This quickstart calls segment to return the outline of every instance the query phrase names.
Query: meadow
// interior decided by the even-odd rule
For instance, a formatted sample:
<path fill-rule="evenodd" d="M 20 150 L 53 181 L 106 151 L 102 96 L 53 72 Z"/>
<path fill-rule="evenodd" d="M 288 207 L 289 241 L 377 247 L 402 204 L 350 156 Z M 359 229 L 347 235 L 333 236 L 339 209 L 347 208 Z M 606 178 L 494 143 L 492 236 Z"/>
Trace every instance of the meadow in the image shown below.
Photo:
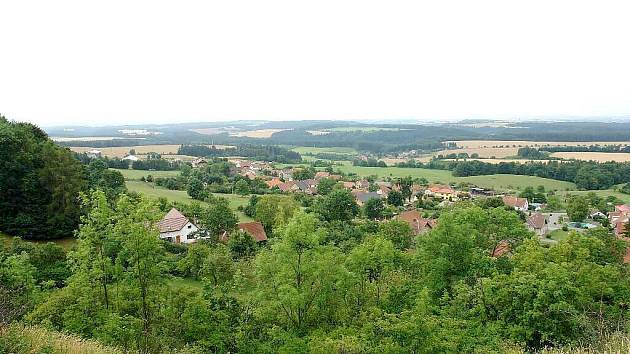
<path fill-rule="evenodd" d="M 630 153 L 614 153 L 592 152 L 558 152 L 550 154 L 553 157 L 568 159 L 572 159 L 588 161 L 605 162 L 611 161 L 620 162 L 630 162 Z"/>
<path fill-rule="evenodd" d="M 156 171 L 142 170 L 120 169 L 112 169 L 120 172 L 126 180 L 135 180 L 139 181 L 143 177 L 150 175 L 154 177 L 163 177 L 161 178 L 170 177 L 176 177 L 180 174 L 178 170 L 168 171 Z"/>
<path fill-rule="evenodd" d="M 505 174 L 477 176 L 463 177 L 457 177 L 453 176 L 451 171 L 430 169 L 414 168 L 386 167 L 388 168 L 353 166 L 347 163 L 342 166 L 337 167 L 344 173 L 353 173 L 363 177 L 373 175 L 383 178 L 391 177 L 392 178 L 410 176 L 414 178 L 425 178 L 431 183 L 451 183 L 466 182 L 471 183 L 483 188 L 490 188 L 501 191 L 514 190 L 521 190 L 528 186 L 535 186 L 543 185 L 548 190 L 572 190 L 576 188 L 574 183 L 532 176 L 511 175 Z"/>
<path fill-rule="evenodd" d="M 156 199 L 162 197 L 174 202 L 189 203 L 193 202 L 194 200 L 188 196 L 187 191 L 171 190 L 157 186 L 151 183 L 127 180 L 126 185 L 129 191 L 138 192 L 150 198 Z M 214 193 L 214 196 L 222 197 L 228 200 L 231 208 L 235 211 L 241 222 L 250 221 L 253 220 L 237 210 L 238 206 L 244 206 L 249 202 L 249 197 L 232 194 L 224 194 Z M 200 202 L 202 205 L 207 206 L 207 202 Z"/>
<path fill-rule="evenodd" d="M 157 153 L 163 155 L 176 155 L 180 146 L 179 144 L 165 144 L 163 145 L 142 145 L 134 146 L 112 147 L 95 148 L 93 147 L 70 147 L 71 150 L 80 153 L 86 152 L 92 150 L 100 150 L 103 156 L 113 158 L 115 157 L 120 158 L 127 156 L 130 150 L 135 150 L 136 155 L 145 155 L 151 152 Z M 218 149 L 223 149 L 233 147 L 229 145 L 211 145 Z"/>

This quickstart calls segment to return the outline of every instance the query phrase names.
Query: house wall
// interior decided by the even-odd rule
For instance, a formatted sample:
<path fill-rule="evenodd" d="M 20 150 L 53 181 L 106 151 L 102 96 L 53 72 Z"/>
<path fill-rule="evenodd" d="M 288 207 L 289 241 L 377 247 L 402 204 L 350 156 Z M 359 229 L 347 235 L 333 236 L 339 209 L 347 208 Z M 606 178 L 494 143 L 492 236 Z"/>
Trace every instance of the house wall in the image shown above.
<path fill-rule="evenodd" d="M 180 243 L 187 243 L 185 244 L 193 243 L 197 240 L 193 239 L 188 239 L 187 236 L 192 233 L 198 230 L 196 226 L 190 222 L 187 222 L 181 230 L 177 231 L 170 232 L 160 233 L 160 238 L 168 240 L 171 238 L 170 242 L 176 243 L 176 236 L 179 235 L 180 237 Z"/>

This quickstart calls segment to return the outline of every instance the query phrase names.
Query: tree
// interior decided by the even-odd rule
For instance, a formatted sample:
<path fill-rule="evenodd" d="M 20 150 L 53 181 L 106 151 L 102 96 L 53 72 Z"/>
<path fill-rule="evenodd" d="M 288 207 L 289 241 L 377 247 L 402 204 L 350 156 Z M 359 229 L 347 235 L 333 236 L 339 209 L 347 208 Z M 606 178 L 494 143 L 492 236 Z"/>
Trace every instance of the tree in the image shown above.
<path fill-rule="evenodd" d="M 216 237 L 220 236 L 223 232 L 231 232 L 236 226 L 238 219 L 230 207 L 227 199 L 218 197 L 220 198 L 214 198 L 208 207 L 204 212 L 202 216 L 202 223 L 212 236 Z"/>
<path fill-rule="evenodd" d="M 306 168 L 296 169 L 293 173 L 293 179 L 296 180 L 300 180 L 313 179 L 316 173 L 316 170 L 312 167 L 310 166 Z"/>
<path fill-rule="evenodd" d="M 387 197 L 387 201 L 390 205 L 397 206 L 401 206 L 404 204 L 404 200 L 403 195 L 399 191 L 393 190 L 391 191 L 390 191 Z"/>
<path fill-rule="evenodd" d="M 187 193 L 191 198 L 199 200 L 203 200 L 208 197 L 208 193 L 205 189 L 203 184 L 201 180 L 195 176 L 191 176 L 188 180 L 187 187 Z"/>
<path fill-rule="evenodd" d="M 249 184 L 244 179 L 240 179 L 235 183 L 234 188 L 234 192 L 240 195 L 247 195 L 250 193 Z"/>
<path fill-rule="evenodd" d="M 589 204 L 586 198 L 579 196 L 570 196 L 567 203 L 566 207 L 567 213 L 571 221 L 580 222 L 584 220 L 588 216 L 589 210 Z"/>
<path fill-rule="evenodd" d="M 255 240 L 250 234 L 246 232 L 241 230 L 237 230 L 231 234 L 228 243 L 228 247 L 234 259 L 246 258 L 255 255 L 257 249 L 257 245 Z"/>
<path fill-rule="evenodd" d="M 410 226 L 407 222 L 399 220 L 393 220 L 384 223 L 379 226 L 379 230 L 377 235 L 385 239 L 390 241 L 397 249 L 401 250 L 405 250 L 411 247 L 412 242 L 414 234 Z"/>
<path fill-rule="evenodd" d="M 332 288 L 341 285 L 340 281 L 344 276 L 342 253 L 330 246 L 322 246 L 323 232 L 314 216 L 300 211 L 295 214 L 286 227 L 280 240 L 272 246 L 271 250 L 263 250 L 256 259 L 256 273 L 259 280 L 257 284 L 257 295 L 264 306 L 273 310 L 270 314 L 276 317 L 282 324 L 284 328 L 295 330 L 299 333 L 304 332 L 306 328 L 312 324 L 321 324 L 332 320 L 327 315 L 334 316 L 340 312 L 335 310 L 339 305 L 331 301 L 334 295 Z"/>
<path fill-rule="evenodd" d="M 265 230 L 268 235 L 273 235 L 274 229 L 287 223 L 288 221 L 300 207 L 293 197 L 289 196 L 273 195 L 264 195 L 257 201 L 256 206 L 255 219 L 263 224 Z"/>
<path fill-rule="evenodd" d="M 323 178 L 318 182 L 317 186 L 317 190 L 318 194 L 322 195 L 326 195 L 330 193 L 333 189 L 336 183 L 336 181 L 332 179 L 327 178 Z"/>
<path fill-rule="evenodd" d="M 382 219 L 385 207 L 383 200 L 379 198 L 371 198 L 364 204 L 363 208 L 364 214 L 366 218 L 374 220 L 375 219 Z"/>
<path fill-rule="evenodd" d="M 350 191 L 343 189 L 345 190 L 336 190 L 325 196 L 322 196 L 317 199 L 314 206 L 314 210 L 321 215 L 324 220 L 329 221 L 333 221 L 337 220 L 344 221 L 351 221 L 358 213 L 358 205 L 357 205 L 354 197 Z"/>
<path fill-rule="evenodd" d="M 406 177 L 398 178 L 397 183 L 400 189 L 400 191 L 402 195 L 405 200 L 410 200 L 412 196 L 412 192 L 413 180 L 410 175 Z"/>
<path fill-rule="evenodd" d="M 380 301 L 381 292 L 380 283 L 381 279 L 386 271 L 394 265 L 396 250 L 392 242 L 382 237 L 371 237 L 353 249 L 350 253 L 346 261 L 347 269 L 359 275 L 359 284 L 358 288 L 359 294 L 355 295 L 359 298 L 359 301 L 365 301 L 367 296 L 367 285 L 373 283 L 376 291 L 375 295 L 377 302 Z"/>

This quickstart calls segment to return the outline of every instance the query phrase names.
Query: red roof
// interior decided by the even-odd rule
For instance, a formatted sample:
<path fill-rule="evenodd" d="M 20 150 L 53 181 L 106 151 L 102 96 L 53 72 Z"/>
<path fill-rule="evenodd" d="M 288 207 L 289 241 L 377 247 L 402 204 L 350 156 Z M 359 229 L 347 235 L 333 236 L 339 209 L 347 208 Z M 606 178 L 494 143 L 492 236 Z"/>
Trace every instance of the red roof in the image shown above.
<path fill-rule="evenodd" d="M 434 185 L 428 188 L 431 193 L 448 194 L 452 194 L 456 193 L 453 189 L 448 186 L 442 185 Z"/>
<path fill-rule="evenodd" d="M 534 213 L 529 217 L 527 218 L 527 222 L 532 228 L 537 229 L 542 229 L 545 225 L 546 221 L 546 217 L 543 214 L 539 213 Z"/>
<path fill-rule="evenodd" d="M 415 234 L 419 234 L 425 231 L 432 229 L 436 226 L 437 222 L 436 219 L 422 218 L 420 213 L 415 210 L 411 210 L 403 212 L 397 216 L 397 219 L 407 222 L 411 227 Z"/>
<path fill-rule="evenodd" d="M 189 222 L 189 219 L 184 216 L 181 212 L 174 208 L 172 208 L 165 216 L 162 220 L 157 223 L 160 233 L 179 231 Z"/>
<path fill-rule="evenodd" d="M 503 240 L 498 244 L 493 251 L 492 256 L 493 257 L 497 258 L 505 255 L 511 251 L 511 246 L 507 241 Z"/>
<path fill-rule="evenodd" d="M 520 198 L 512 196 L 503 196 L 502 199 L 505 205 L 512 207 L 525 208 L 525 207 L 527 203 L 527 199 L 525 198 Z"/>
<path fill-rule="evenodd" d="M 266 181 L 265 182 L 269 188 L 274 188 L 272 187 L 278 186 L 283 183 L 279 178 L 273 178 L 273 179 Z"/>
<path fill-rule="evenodd" d="M 622 212 L 622 213 L 626 213 L 630 212 L 630 204 L 625 204 L 623 205 L 619 205 L 615 206 L 615 211 Z"/>
<path fill-rule="evenodd" d="M 257 242 L 266 241 L 267 237 L 263 226 L 260 222 L 254 221 L 256 222 L 239 223 L 238 226 L 239 229 L 251 235 Z"/>

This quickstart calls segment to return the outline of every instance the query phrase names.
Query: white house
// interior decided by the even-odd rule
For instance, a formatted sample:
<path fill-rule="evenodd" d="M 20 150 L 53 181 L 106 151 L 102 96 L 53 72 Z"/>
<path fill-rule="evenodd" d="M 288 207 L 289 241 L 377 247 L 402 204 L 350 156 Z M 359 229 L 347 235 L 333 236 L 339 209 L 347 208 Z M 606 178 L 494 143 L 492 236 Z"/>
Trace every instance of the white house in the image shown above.
<path fill-rule="evenodd" d="M 121 159 L 124 160 L 134 162 L 134 161 L 138 161 L 140 159 L 136 156 L 132 155 L 129 155 Z"/>
<path fill-rule="evenodd" d="M 99 150 L 94 149 L 86 152 L 86 155 L 91 158 L 99 158 L 102 156 L 102 152 Z"/>
<path fill-rule="evenodd" d="M 196 238 L 191 234 L 198 230 L 198 229 L 189 219 L 176 209 L 172 208 L 165 216 L 162 220 L 158 222 L 158 226 L 160 233 L 160 238 L 175 243 L 192 243 L 196 241 Z"/>
<path fill-rule="evenodd" d="M 528 210 L 529 206 L 528 200 L 526 198 L 522 198 L 511 196 L 503 196 L 502 199 L 505 205 L 511 207 L 512 207 L 516 210 L 524 212 Z"/>

